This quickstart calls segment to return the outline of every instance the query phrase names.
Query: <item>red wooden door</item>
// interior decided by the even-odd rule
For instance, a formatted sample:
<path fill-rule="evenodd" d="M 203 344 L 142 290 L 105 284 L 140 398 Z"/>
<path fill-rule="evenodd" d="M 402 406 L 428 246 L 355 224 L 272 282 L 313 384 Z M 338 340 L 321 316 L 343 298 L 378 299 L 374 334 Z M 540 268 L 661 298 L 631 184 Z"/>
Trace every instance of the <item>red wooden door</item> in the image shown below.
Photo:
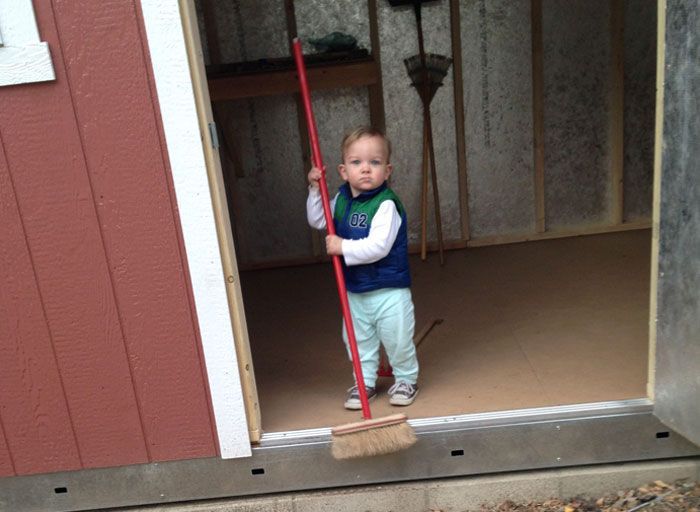
<path fill-rule="evenodd" d="M 54 0 L 34 3 L 41 39 L 49 43 L 57 81 L 0 88 L 0 476 L 7 476 L 211 456 L 217 453 L 212 415 L 176 205 L 139 3 L 120 0 Z"/>

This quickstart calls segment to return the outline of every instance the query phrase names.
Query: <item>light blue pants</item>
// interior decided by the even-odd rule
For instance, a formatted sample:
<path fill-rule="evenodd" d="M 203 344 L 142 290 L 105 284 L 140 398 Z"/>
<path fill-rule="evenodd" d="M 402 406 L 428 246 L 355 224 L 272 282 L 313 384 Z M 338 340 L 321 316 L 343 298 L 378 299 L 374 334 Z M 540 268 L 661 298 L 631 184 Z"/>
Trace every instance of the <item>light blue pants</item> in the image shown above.
<path fill-rule="evenodd" d="M 415 325 L 414 308 L 409 288 L 388 288 L 362 293 L 354 293 L 348 292 L 348 296 L 363 374 L 365 385 L 375 387 L 380 356 L 380 342 L 384 347 L 396 381 L 405 381 L 415 385 L 417 381 L 419 369 L 413 338 Z M 348 343 L 347 332 L 343 322 L 343 336 L 350 359 L 351 355 Z"/>

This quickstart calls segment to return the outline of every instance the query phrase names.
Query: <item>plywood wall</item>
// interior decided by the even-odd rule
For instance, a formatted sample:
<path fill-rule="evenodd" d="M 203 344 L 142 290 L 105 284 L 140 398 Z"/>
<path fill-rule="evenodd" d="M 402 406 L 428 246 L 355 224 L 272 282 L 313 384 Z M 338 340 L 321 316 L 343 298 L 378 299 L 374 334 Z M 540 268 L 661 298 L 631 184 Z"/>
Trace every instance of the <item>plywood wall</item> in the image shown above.
<path fill-rule="evenodd" d="M 444 239 L 462 242 L 461 211 L 468 210 L 470 236 L 473 240 L 525 236 L 536 233 L 532 59 L 531 0 L 463 0 L 459 2 L 468 194 L 460 197 L 452 68 L 431 104 Z M 542 15 L 545 184 L 543 191 L 546 227 L 551 231 L 568 231 L 614 224 L 611 134 L 613 117 L 612 92 L 611 4 L 606 0 L 554 0 L 544 2 Z M 265 218 L 265 199 L 257 198 L 255 215 L 250 213 L 250 200 L 243 198 L 234 206 L 242 264 L 313 258 L 314 246 L 303 216 L 305 174 L 293 96 L 285 98 L 263 98 L 216 105 L 240 121 L 225 124 L 241 153 L 229 163 L 240 162 L 233 188 L 244 197 L 259 189 L 261 158 L 267 159 L 265 175 L 285 183 L 283 197 L 273 192 L 268 202 L 284 212 L 284 220 Z M 422 131 L 422 111 L 419 97 L 411 86 L 402 60 L 418 52 L 415 20 L 412 8 L 395 8 L 380 0 L 377 9 L 386 129 L 394 145 L 392 185 L 407 206 L 410 242 L 417 243 L 420 235 L 420 178 Z M 624 221 L 648 220 L 651 213 L 655 12 L 648 1 L 625 2 L 624 61 Z M 278 2 L 198 0 L 217 12 L 216 30 L 228 32 L 216 42 L 224 62 L 236 61 L 245 45 L 247 60 L 286 55 L 284 15 Z M 334 169 L 338 161 L 338 144 L 345 129 L 369 121 L 368 90 L 357 88 L 312 93 L 326 165 Z M 295 5 L 298 32 L 304 40 L 337 30 L 355 35 L 362 47 L 370 48 L 367 2 L 344 1 L 328 4 L 310 0 L 296 0 Z M 445 0 L 425 4 L 422 9 L 426 51 L 451 56 L 450 3 Z M 294 236 L 270 235 L 274 242 L 259 237 L 278 222 Z M 268 14 L 259 20 L 268 39 L 251 35 L 258 20 L 249 4 Z M 431 241 L 436 237 L 431 206 L 428 231 Z M 269 116 L 276 108 L 278 123 Z M 338 182 L 331 171 L 331 188 Z"/>

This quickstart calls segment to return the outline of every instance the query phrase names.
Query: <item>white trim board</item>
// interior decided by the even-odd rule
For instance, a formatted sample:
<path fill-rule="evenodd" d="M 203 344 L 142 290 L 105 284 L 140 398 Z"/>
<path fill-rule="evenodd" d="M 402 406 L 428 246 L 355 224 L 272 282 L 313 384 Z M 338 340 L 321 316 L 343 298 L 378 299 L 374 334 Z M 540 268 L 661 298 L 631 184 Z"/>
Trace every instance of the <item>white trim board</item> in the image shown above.
<path fill-rule="evenodd" d="M 251 456 L 251 450 L 228 303 L 204 155 L 182 26 L 182 21 L 177 0 L 141 0 L 142 9 L 170 162 L 202 342 L 221 455 L 224 459 Z"/>
<path fill-rule="evenodd" d="M 55 80 L 55 74 L 51 59 L 48 43 L 41 42 L 35 18 L 34 10 L 31 0 L 0 0 L 0 86 L 8 86 L 29 83 Z"/>

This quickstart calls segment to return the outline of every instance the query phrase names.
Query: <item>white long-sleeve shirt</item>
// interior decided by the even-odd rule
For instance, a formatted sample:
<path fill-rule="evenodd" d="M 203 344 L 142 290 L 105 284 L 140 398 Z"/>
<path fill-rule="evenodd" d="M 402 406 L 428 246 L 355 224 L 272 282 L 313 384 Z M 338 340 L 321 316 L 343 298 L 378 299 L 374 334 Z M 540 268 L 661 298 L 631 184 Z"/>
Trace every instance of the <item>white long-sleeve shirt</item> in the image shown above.
<path fill-rule="evenodd" d="M 366 238 L 354 240 L 342 239 L 342 252 L 345 263 L 349 266 L 374 263 L 388 255 L 396 239 L 402 220 L 393 201 L 387 200 L 382 202 L 372 220 L 369 233 Z M 309 187 L 309 194 L 307 198 L 307 219 L 310 226 L 316 229 L 325 229 L 326 225 L 320 191 L 317 187 Z M 333 213 L 338 194 L 332 200 L 330 206 Z"/>

